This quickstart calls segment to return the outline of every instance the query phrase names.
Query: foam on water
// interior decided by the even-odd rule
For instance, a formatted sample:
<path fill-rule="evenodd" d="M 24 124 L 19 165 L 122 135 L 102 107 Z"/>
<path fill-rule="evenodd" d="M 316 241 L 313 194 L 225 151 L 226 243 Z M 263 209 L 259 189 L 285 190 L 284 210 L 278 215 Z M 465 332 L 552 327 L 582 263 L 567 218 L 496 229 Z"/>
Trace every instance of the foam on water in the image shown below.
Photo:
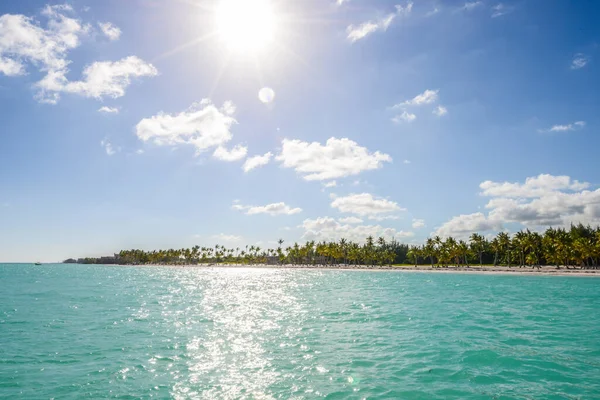
<path fill-rule="evenodd" d="M 121 267 L 46 265 L 39 267 L 0 264 L 0 398 L 102 398 L 107 397 L 199 399 L 445 399 L 556 398 L 583 399 L 600 397 L 600 279 L 591 278 L 437 274 L 385 272 L 248 269 L 131 268 Z"/>

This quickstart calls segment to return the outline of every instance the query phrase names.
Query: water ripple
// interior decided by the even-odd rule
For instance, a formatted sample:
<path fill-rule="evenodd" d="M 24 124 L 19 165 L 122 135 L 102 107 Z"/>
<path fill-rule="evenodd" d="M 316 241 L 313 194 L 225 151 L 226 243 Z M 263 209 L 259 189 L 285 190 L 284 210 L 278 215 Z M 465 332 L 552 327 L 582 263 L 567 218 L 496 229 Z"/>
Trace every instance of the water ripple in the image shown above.
<path fill-rule="evenodd" d="M 600 398 L 600 344 L 596 338 L 600 328 L 600 280 L 565 277 L 520 277 L 379 272 L 230 269 L 144 268 L 45 266 L 37 268 L 0 265 L 0 278 L 4 284 L 0 297 L 0 362 L 0 397 L 49 398 L 300 399 L 559 399 Z"/>

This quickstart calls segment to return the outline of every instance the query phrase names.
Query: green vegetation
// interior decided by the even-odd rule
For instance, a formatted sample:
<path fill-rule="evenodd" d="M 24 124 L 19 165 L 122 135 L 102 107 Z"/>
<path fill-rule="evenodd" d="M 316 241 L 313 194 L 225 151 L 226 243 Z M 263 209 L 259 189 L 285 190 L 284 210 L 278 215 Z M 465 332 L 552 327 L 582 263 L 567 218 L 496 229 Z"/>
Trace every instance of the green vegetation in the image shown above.
<path fill-rule="evenodd" d="M 79 259 L 79 263 L 94 264 L 129 264 L 133 265 L 154 264 L 184 265 L 207 264 L 245 264 L 354 265 L 427 265 L 434 267 L 485 265 L 516 267 L 539 267 L 548 265 L 597 269 L 600 258 L 600 227 L 593 228 L 579 224 L 571 226 L 568 230 L 561 228 L 549 228 L 542 234 L 525 230 L 512 235 L 502 232 L 490 240 L 474 232 L 468 242 L 450 237 L 443 240 L 437 236 L 429 239 L 421 246 L 411 246 L 394 241 L 387 241 L 381 237 L 376 240 L 371 236 L 362 244 L 342 239 L 336 242 L 321 242 L 309 241 L 303 245 L 297 244 L 283 248 L 284 241 L 280 239 L 276 249 L 263 249 L 259 246 L 247 246 L 243 248 L 227 248 L 222 245 L 151 251 L 135 250 L 124 250 L 112 257 Z"/>
<path fill-rule="evenodd" d="M 118 256 L 120 262 L 126 264 L 188 264 L 211 263 L 244 264 L 288 264 L 321 265 L 348 264 L 355 265 L 390 265 L 396 262 L 404 260 L 409 249 L 408 245 L 398 243 L 394 240 L 388 242 L 382 236 L 376 240 L 372 237 L 368 237 L 363 245 L 342 239 L 338 242 L 320 242 L 310 241 L 302 245 L 296 243 L 292 246 L 283 248 L 283 240 L 278 240 L 279 246 L 275 249 L 263 249 L 258 246 L 246 246 L 245 249 L 233 248 L 217 245 L 213 248 L 195 246 L 190 249 L 176 249 L 152 251 L 135 250 L 121 251 Z"/>
<path fill-rule="evenodd" d="M 512 236 L 505 232 L 500 232 L 497 236 L 490 240 L 477 233 L 471 235 L 468 243 L 462 240 L 458 241 L 451 237 L 443 240 L 438 236 L 428 239 L 423 246 L 412 246 L 409 251 L 408 256 L 414 265 L 430 263 L 432 267 L 446 267 L 450 265 L 462 266 L 468 266 L 475 263 L 481 266 L 485 264 L 521 267 L 530 266 L 539 268 L 543 265 L 553 265 L 559 268 L 564 265 L 567 269 L 573 266 L 597 269 L 600 256 L 600 227 L 594 228 L 580 224 L 571 226 L 569 230 L 561 228 L 549 228 L 542 234 L 528 230 L 518 232 Z"/>

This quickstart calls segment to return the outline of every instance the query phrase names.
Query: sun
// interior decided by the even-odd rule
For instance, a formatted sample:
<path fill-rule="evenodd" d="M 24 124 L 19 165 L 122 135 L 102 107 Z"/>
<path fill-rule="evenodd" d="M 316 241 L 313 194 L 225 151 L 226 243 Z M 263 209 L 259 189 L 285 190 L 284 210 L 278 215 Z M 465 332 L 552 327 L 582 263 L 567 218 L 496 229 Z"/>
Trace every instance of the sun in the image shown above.
<path fill-rule="evenodd" d="M 233 51 L 245 53 L 255 53 L 267 48 L 274 39 L 276 28 L 276 18 L 270 3 L 268 0 L 221 0 L 216 10 L 216 18 L 218 34 L 228 47 Z"/>

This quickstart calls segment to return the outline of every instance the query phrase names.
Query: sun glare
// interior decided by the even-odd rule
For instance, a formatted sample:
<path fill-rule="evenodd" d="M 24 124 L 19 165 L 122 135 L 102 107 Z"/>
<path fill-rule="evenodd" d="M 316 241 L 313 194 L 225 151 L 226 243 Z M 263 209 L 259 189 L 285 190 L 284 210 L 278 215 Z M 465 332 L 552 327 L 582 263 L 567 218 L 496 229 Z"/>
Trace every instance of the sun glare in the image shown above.
<path fill-rule="evenodd" d="M 276 27 L 276 19 L 272 8 L 268 0 L 221 0 L 216 11 L 216 18 L 219 35 L 230 49 L 238 52 L 253 53 L 264 49 L 274 38 Z"/>

